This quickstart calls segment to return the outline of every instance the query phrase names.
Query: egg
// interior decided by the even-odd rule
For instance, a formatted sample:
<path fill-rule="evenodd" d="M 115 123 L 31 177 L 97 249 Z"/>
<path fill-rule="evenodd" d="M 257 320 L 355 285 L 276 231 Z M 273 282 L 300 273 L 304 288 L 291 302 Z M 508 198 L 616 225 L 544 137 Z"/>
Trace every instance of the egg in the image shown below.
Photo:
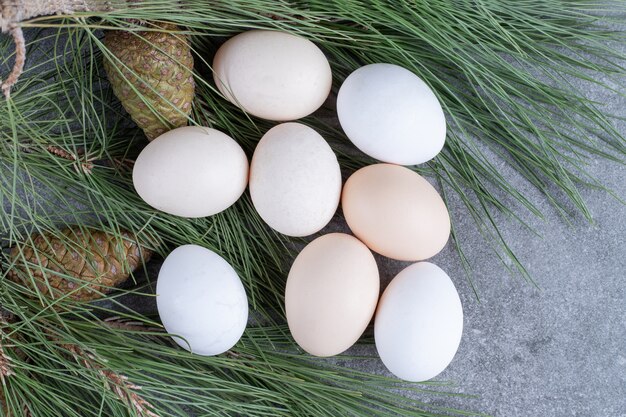
<path fill-rule="evenodd" d="M 352 232 L 372 250 L 389 258 L 406 261 L 416 261 L 430 258 L 442 250 L 448 239 L 450 232 L 450 218 L 445 204 L 437 192 L 423 177 L 405 167 L 388 164 L 376 164 L 362 168 L 351 175 L 344 185 L 341 202 L 345 219 Z"/>
<path fill-rule="evenodd" d="M 446 121 L 441 105 L 432 90 L 417 75 L 402 67 L 390 64 L 371 64 L 360 68 L 349 75 L 340 87 L 337 99 L 337 112 L 340 123 L 348 138 L 364 153 L 380 161 L 402 165 L 411 165 L 423 163 L 435 157 L 443 149 L 446 133 Z"/>
<path fill-rule="evenodd" d="M 177 248 L 168 255 L 159 272 L 156 290 L 157 309 L 162 322 L 168 333 L 172 334 L 175 342 L 187 350 L 200 355 L 215 355 L 225 352 L 234 346 L 241 337 L 246 327 L 248 316 L 248 305 L 245 290 L 235 270 L 219 255 L 203 247 L 196 245 L 185 245 Z"/>
<path fill-rule="evenodd" d="M 248 160 L 242 148 L 231 138 L 225 134 L 214 129 L 199 127 L 181 127 L 165 133 L 148 144 L 137 157 L 133 170 L 133 182 L 135 189 L 141 198 L 152 207 L 167 213 L 179 216 L 193 218 L 209 216 L 221 212 L 236 202 L 246 188 L 248 176 Z"/>
<path fill-rule="evenodd" d="M 385 290 L 379 302 L 375 318 L 375 344 L 380 357 L 385 366 L 399 378 L 410 381 L 425 381 L 435 377 L 449 365 L 455 355 L 461 341 L 463 326 L 463 311 L 459 297 L 454 285 L 446 273 L 436 265 L 426 262 L 420 262 L 407 267 L 394 278 Z"/>
<path fill-rule="evenodd" d="M 358 340 L 370 321 L 375 310 L 379 293 L 379 275 L 375 260 L 371 252 L 357 239 L 347 234 L 333 233 L 319 237 L 307 245 L 296 258 L 289 272 L 285 293 L 286 313 L 289 328 L 294 339 L 304 350 L 313 355 L 326 357 L 338 354 L 346 350 Z"/>
<path fill-rule="evenodd" d="M 312 42 L 304 38 L 284 32 L 265 30 L 252 30 L 240 34 L 230 39 L 219 48 L 213 60 L 214 83 L 226 99 L 251 114 L 268 120 L 281 121 L 295 120 L 311 114 L 323 104 L 330 92 L 332 81 L 331 68 L 323 52 Z"/>
<path fill-rule="evenodd" d="M 291 236 L 307 236 L 320 230 L 331 220 L 339 204 L 342 183 L 340 168 L 336 157 L 329 145 L 315 130 L 302 124 L 290 122 L 278 125 L 269 130 L 258 143 L 252 159 L 250 173 L 250 190 L 252 201 L 261 218 L 271 227 L 281 233 Z"/>

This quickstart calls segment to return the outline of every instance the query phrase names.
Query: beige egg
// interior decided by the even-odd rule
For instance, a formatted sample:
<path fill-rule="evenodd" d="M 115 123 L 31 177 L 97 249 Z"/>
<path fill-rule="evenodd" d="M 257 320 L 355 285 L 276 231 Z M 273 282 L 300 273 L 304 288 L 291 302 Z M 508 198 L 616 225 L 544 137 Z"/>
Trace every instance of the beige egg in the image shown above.
<path fill-rule="evenodd" d="M 213 63 L 214 79 L 217 87 L 226 99 L 253 115 L 269 120 L 284 121 L 299 119 L 312 113 L 324 103 L 331 89 L 332 75 L 329 63 L 322 51 L 312 42 L 304 38 L 283 32 L 267 30 L 252 30 L 238 35 L 230 39 L 221 46 L 215 55 Z"/>
<path fill-rule="evenodd" d="M 291 122 L 277 125 L 268 131 L 259 142 L 252 158 L 249 184 L 252 201 L 258 213 L 269 226 L 281 233 L 291 236 L 306 236 L 317 232 L 327 224 L 336 212 L 340 200 L 342 181 L 339 164 L 334 153 L 322 136 L 313 129 L 303 124 Z"/>
<path fill-rule="evenodd" d="M 229 136 L 217 130 L 203 127 L 189 126 L 168 131 L 148 144 L 137 157 L 133 170 L 133 183 L 136 191 L 143 200 L 154 208 L 173 215 L 192 218 L 209 216 L 221 212 L 236 202 L 245 190 L 247 184 L 249 168 L 247 158 L 242 148 Z"/>
<path fill-rule="evenodd" d="M 369 249 L 357 239 L 347 234 L 333 233 L 316 238 L 302 250 L 293 263 L 287 281 L 285 297 L 287 321 L 292 335 L 296 341 L 304 350 L 313 355 L 326 357 L 338 354 L 346 350 L 356 342 L 370 322 L 376 307 L 379 294 L 379 275 L 375 259 Z"/>
<path fill-rule="evenodd" d="M 345 183 L 341 201 L 345 219 L 353 233 L 373 251 L 390 258 L 406 261 L 417 261 L 429 258 L 441 251 L 446 244 L 450 233 L 450 219 L 445 203 L 430 183 L 418 174 L 402 166 L 387 164 L 375 164 L 363 168 L 355 172 Z"/>

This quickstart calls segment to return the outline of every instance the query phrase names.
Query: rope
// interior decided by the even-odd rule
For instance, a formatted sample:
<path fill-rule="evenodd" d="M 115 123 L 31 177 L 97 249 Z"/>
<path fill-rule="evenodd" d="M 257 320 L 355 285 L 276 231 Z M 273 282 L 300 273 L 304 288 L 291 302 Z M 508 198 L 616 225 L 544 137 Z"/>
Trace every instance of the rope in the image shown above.
<path fill-rule="evenodd" d="M 19 26 L 14 26 L 10 32 L 13 38 L 15 46 L 15 61 L 11 72 L 5 81 L 0 86 L 7 100 L 10 96 L 10 88 L 16 83 L 23 71 L 26 56 L 25 41 L 22 30 Z"/>
<path fill-rule="evenodd" d="M 39 16 L 58 14 L 72 14 L 80 11 L 99 10 L 103 10 L 107 8 L 107 2 L 95 0 L 0 0 L 0 31 L 11 35 L 15 45 L 15 61 L 11 72 L 4 82 L 1 82 L 0 87 L 8 100 L 10 93 L 10 89 L 16 83 L 23 71 L 26 55 L 25 42 L 22 30 L 19 24 L 23 21 Z"/>

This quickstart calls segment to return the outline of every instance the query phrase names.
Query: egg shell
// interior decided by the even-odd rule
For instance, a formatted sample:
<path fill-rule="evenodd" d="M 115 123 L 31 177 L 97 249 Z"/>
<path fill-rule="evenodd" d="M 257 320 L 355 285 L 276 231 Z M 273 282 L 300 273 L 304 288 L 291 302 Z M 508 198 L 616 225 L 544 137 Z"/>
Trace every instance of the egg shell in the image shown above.
<path fill-rule="evenodd" d="M 136 160 L 133 170 L 133 183 L 137 192 L 144 201 L 156 209 L 174 215 L 193 218 L 209 216 L 221 212 L 236 202 L 246 188 L 249 168 L 247 158 L 241 147 L 229 136 L 214 129 L 199 127 L 181 127 L 165 133 L 154 140 L 145 147 Z"/>
<path fill-rule="evenodd" d="M 368 248 L 355 238 L 347 234 L 333 233 L 316 238 L 302 250 L 293 263 L 287 281 L 285 297 L 287 321 L 292 335 L 298 344 L 308 353 L 318 356 L 332 356 L 345 351 L 357 341 L 369 323 L 375 310 L 379 293 L 379 275 L 375 260 Z"/>
<path fill-rule="evenodd" d="M 463 310 L 456 288 L 446 273 L 436 265 L 426 262 L 411 265 L 399 273 L 386 288 L 379 302 L 375 319 L 375 342 L 380 358 L 388 369 L 399 378 L 410 381 L 425 381 L 435 377 L 447 367 L 454 357 L 461 341 L 463 326 Z"/>
<path fill-rule="evenodd" d="M 219 255 L 205 248 L 195 245 L 185 245 L 177 248 L 168 255 L 160 270 L 157 283 L 157 306 L 160 318 L 168 333 L 179 336 L 173 338 L 178 345 L 194 353 L 202 355 L 216 355 L 224 352 L 233 347 L 241 337 L 246 327 L 248 316 L 248 303 L 244 287 L 235 270 Z"/>
<path fill-rule="evenodd" d="M 411 165 L 423 163 L 435 157 L 444 146 L 446 133 L 446 121 L 441 105 L 432 90 L 417 75 L 402 67 L 390 64 L 372 64 L 361 67 L 349 75 L 340 88 L 337 99 L 337 112 L 340 123 L 348 138 L 364 153 L 380 161 L 403 165 Z"/>
<path fill-rule="evenodd" d="M 221 46 L 215 55 L 213 63 L 214 79 L 217 87 L 226 99 L 253 115 L 269 120 L 284 121 L 299 119 L 312 113 L 324 103 L 330 91 L 332 83 L 332 75 L 329 63 L 322 51 L 312 42 L 304 38 L 283 32 L 267 30 L 252 30 L 240 34 L 230 39 Z"/>
<path fill-rule="evenodd" d="M 416 261 L 430 258 L 442 250 L 448 239 L 450 232 L 450 218 L 445 204 L 435 189 L 423 177 L 405 167 L 388 164 L 376 164 L 362 168 L 351 175 L 344 185 L 342 196 L 342 207 L 345 219 L 352 232 L 372 250 L 389 258 L 406 261 Z"/>
<path fill-rule="evenodd" d="M 281 233 L 291 236 L 307 236 L 320 230 L 331 220 L 339 204 L 342 183 L 340 168 L 336 157 L 329 145 L 314 129 L 299 123 L 283 123 L 269 130 L 258 143 L 252 159 L 250 173 L 250 191 L 253 204 L 260 215 L 269 226 Z"/>

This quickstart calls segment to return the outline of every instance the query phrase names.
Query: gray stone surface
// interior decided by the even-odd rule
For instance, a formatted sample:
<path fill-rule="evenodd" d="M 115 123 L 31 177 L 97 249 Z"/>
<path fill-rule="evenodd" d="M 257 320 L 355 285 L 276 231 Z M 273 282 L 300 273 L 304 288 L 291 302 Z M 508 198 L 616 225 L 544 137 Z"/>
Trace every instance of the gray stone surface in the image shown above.
<path fill-rule="evenodd" d="M 461 392 L 479 395 L 477 399 L 457 398 L 433 399 L 433 403 L 449 406 L 473 406 L 475 410 L 499 416 L 563 416 L 626 417 L 626 242 L 626 206 L 603 192 L 584 189 L 583 194 L 594 217 L 594 224 L 575 216 L 569 225 L 544 202 L 542 208 L 547 217 L 543 221 L 529 216 L 524 219 L 544 237 L 537 237 L 514 222 L 501 219 L 503 233 L 540 288 L 508 275 L 479 237 L 470 221 L 458 223 L 468 257 L 475 268 L 475 281 L 480 297 L 479 303 L 466 281 L 458 257 L 448 248 L 432 260 L 448 272 L 457 285 L 464 307 L 464 333 L 460 348 L 452 364 L 439 378 L 457 382 Z M 626 169 L 620 165 L 607 163 L 597 158 L 589 158 L 589 171 L 622 198 L 626 198 Z M 587 94 L 605 103 L 607 112 L 624 115 L 626 101 L 618 96 L 605 93 L 594 87 L 584 86 Z M 540 201 L 541 197 L 520 178 L 512 184 Z M 453 218 L 463 218 L 463 207 L 453 203 L 450 208 Z M 384 268 L 388 277 L 401 269 L 400 265 L 389 263 Z M 615 123 L 620 132 L 626 132 L 626 123 Z"/>
<path fill-rule="evenodd" d="M 465 407 L 497 416 L 551 416 L 626 417 L 626 206 L 601 191 L 584 190 L 583 195 L 587 200 L 596 222 L 591 225 L 577 216 L 569 226 L 545 202 L 540 205 L 546 214 L 545 221 L 528 216 L 524 218 L 544 237 L 539 238 L 513 221 L 498 217 L 503 233 L 537 282 L 538 289 L 518 278 L 509 276 L 478 233 L 459 202 L 453 200 L 449 207 L 475 272 L 474 281 L 481 296 L 478 302 L 467 282 L 459 260 L 450 245 L 433 260 L 451 276 L 460 293 L 465 313 L 463 338 L 460 349 L 451 365 L 439 378 L 456 382 L 458 391 L 479 396 L 475 398 L 442 397 L 438 396 L 426 397 L 431 404 Z M 608 163 L 596 158 L 589 158 L 589 171 L 626 200 L 626 171 L 623 166 Z M 594 86 L 585 86 L 587 93 L 608 104 L 606 110 L 625 115 L 626 101 L 618 96 L 604 93 Z M 379 258 L 382 276 L 386 283 L 406 265 Z M 543 199 L 536 190 L 502 166 L 505 173 L 513 178 L 512 184 L 541 203 Z M 363 370 L 385 373 L 382 363 L 375 362 Z M 616 125 L 626 135 L 626 123 Z M 338 222 L 328 228 L 342 228 Z M 425 395 L 415 397 L 423 401 Z"/>
<path fill-rule="evenodd" d="M 504 221 L 504 234 L 538 285 L 539 289 L 504 274 L 502 268 L 479 239 L 470 237 L 475 232 L 470 224 L 461 223 L 462 235 L 467 243 L 467 256 L 473 263 L 481 301 L 477 302 L 464 279 L 458 259 L 448 249 L 433 260 L 452 276 L 461 295 L 465 311 L 464 334 L 460 349 L 452 364 L 440 377 L 444 379 L 458 382 L 463 392 L 480 395 L 480 400 L 445 400 L 445 404 L 475 404 L 477 410 L 500 416 L 560 416 L 625 417 L 626 411 L 626 206 L 605 193 L 587 189 L 582 192 L 594 217 L 594 223 L 590 224 L 578 216 L 569 225 L 544 203 L 542 207 L 546 217 L 544 221 L 528 216 L 527 221 L 544 237 L 538 238 L 515 223 Z M 588 170 L 622 199 L 626 199 L 626 169 L 622 166 L 590 157 Z M 590 96 L 606 104 L 605 112 L 626 116 L 626 99 L 588 85 L 579 85 Z M 512 182 L 540 202 L 542 198 L 521 179 Z M 462 207 L 452 205 L 451 210 L 456 219 L 463 217 Z M 626 123 L 617 121 L 615 125 L 622 134 L 626 134 Z"/>
<path fill-rule="evenodd" d="M 451 365 L 439 378 L 457 382 L 462 392 L 479 395 L 479 399 L 474 400 L 449 398 L 444 401 L 436 400 L 439 405 L 472 405 L 477 410 L 500 416 L 570 416 L 609 417 L 626 416 L 626 228 L 626 210 L 624 205 L 602 193 L 585 191 L 595 221 L 594 226 L 577 219 L 570 228 L 553 212 L 542 222 L 531 219 L 531 225 L 543 234 L 544 238 L 538 238 L 509 222 L 503 229 L 520 258 L 539 285 L 540 289 L 504 274 L 501 266 L 479 239 L 469 240 L 467 255 L 474 264 L 481 302 L 477 302 L 463 278 L 464 274 L 457 257 L 448 249 L 433 260 L 448 272 L 455 282 L 462 298 L 465 314 L 463 339 L 458 353 Z M 593 172 L 622 196 L 626 196 L 626 173 L 623 167 L 592 160 Z M 468 225 L 464 232 L 472 234 L 472 227 Z M 396 270 L 393 264 L 386 271 Z M 453 207 L 453 212 L 463 208 Z"/>

